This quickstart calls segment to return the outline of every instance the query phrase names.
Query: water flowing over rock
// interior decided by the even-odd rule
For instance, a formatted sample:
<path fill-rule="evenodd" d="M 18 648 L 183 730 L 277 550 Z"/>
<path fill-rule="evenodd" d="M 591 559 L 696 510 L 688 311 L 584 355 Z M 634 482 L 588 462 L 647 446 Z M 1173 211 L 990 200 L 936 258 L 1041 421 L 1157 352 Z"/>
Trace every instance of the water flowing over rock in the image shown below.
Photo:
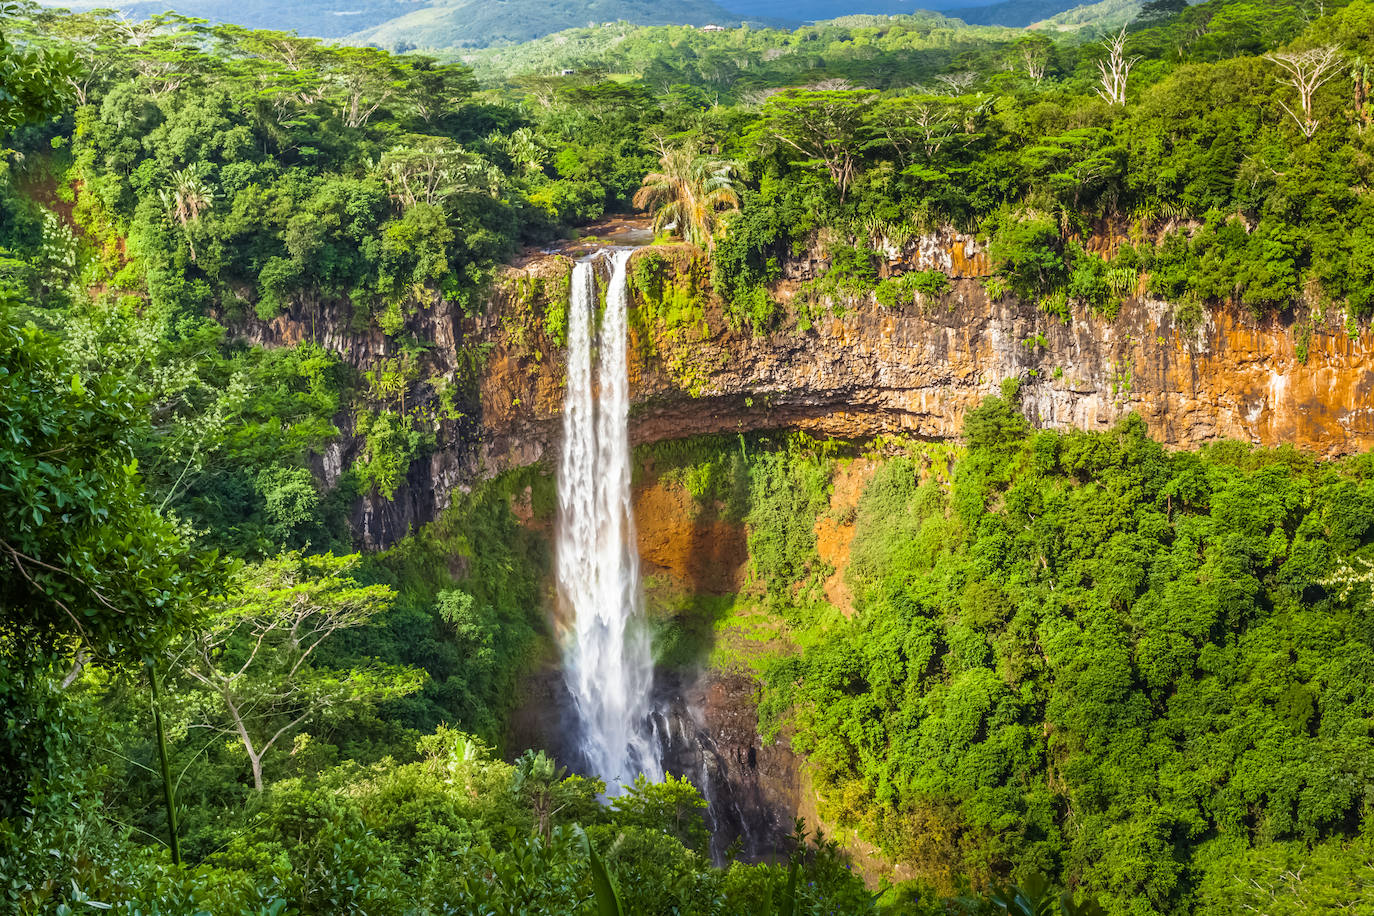
<path fill-rule="evenodd" d="M 738 673 L 703 671 L 693 676 L 670 672 L 655 687 L 655 733 L 661 745 L 664 770 L 686 778 L 700 790 L 706 803 L 705 818 L 711 834 L 710 853 L 716 865 L 724 865 L 732 858 L 750 862 L 777 860 L 788 852 L 795 819 L 802 807 L 800 763 L 786 741 L 765 744 L 759 735 L 754 680 Z"/>
<path fill-rule="evenodd" d="M 592 344 L 597 302 L 595 260 L 581 261 L 574 267 L 568 317 L 567 388 L 563 414 L 563 446 L 558 478 L 557 583 L 567 628 L 564 637 L 564 673 L 578 716 L 579 748 L 589 772 L 604 779 L 612 795 L 642 772 L 651 779 L 661 779 L 657 748 L 648 735 L 653 668 L 649 637 L 644 623 L 630 493 L 631 457 L 628 432 L 627 307 L 626 273 L 629 251 L 612 252 L 612 272 L 597 345 L 595 383 Z"/>

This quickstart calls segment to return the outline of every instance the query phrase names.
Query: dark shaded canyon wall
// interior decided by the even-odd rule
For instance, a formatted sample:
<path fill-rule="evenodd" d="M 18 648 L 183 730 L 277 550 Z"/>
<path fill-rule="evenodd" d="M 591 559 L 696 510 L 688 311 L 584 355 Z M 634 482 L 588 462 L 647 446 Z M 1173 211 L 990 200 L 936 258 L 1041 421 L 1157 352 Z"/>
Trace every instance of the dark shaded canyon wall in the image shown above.
<path fill-rule="evenodd" d="M 435 433 L 439 448 L 413 462 L 391 500 L 374 491 L 363 495 L 354 506 L 349 520 L 356 538 L 370 550 L 388 546 L 432 519 L 450 503 L 450 493 L 482 477 L 482 464 L 477 450 L 483 436 L 474 402 L 459 420 L 439 420 Z M 348 301 L 307 299 L 295 301 L 287 312 L 269 321 L 246 319 L 230 324 L 239 337 L 263 346 L 286 346 L 312 341 L 337 354 L 346 365 L 360 374 L 399 354 L 399 343 L 374 325 L 359 328 L 353 320 L 353 307 Z M 406 331 L 417 339 L 433 343 L 422 359 L 422 377 L 457 382 L 458 351 L 464 342 L 463 316 L 453 304 L 437 301 L 407 320 Z M 333 419 L 343 435 L 331 443 L 313 462 L 315 473 L 328 488 L 337 484 L 345 468 L 362 457 L 364 443 L 353 434 L 354 416 L 347 409 Z M 437 396 L 432 382 L 425 382 L 408 394 L 410 407 L 422 406 Z"/>
<path fill-rule="evenodd" d="M 1129 298 L 1114 320 L 1077 312 L 1067 324 L 1013 298 L 991 302 L 980 281 L 990 273 L 986 255 L 971 238 L 947 234 L 919 239 L 902 251 L 892 250 L 884 270 L 936 268 L 952 277 L 951 292 L 896 309 L 861 300 L 801 331 L 790 307 L 773 333 L 760 337 L 729 326 L 718 303 L 707 303 L 704 323 L 672 329 L 659 325 L 633 341 L 631 434 L 637 444 L 698 434 L 791 428 L 850 439 L 891 433 L 938 439 L 959 437 L 963 414 L 1010 377 L 1022 380 L 1022 404 L 1034 424 L 1049 428 L 1105 429 L 1133 410 L 1143 417 L 1155 437 L 1171 447 L 1190 448 L 1221 437 L 1270 446 L 1286 443 L 1332 458 L 1374 446 L 1374 336 L 1366 326 L 1348 334 L 1340 315 L 1315 315 L 1305 363 L 1299 359 L 1299 326 L 1291 314 L 1259 322 L 1232 307 L 1208 310 L 1197 328 L 1179 327 L 1170 304 L 1144 297 Z M 530 291 L 555 289 L 572 265 L 567 257 L 550 255 L 507 270 L 483 315 L 464 317 L 453 304 L 437 301 L 408 321 L 407 332 L 435 344 L 426 357 L 428 372 L 458 378 L 461 349 L 482 354 L 475 398 L 464 420 L 440 425 L 435 453 L 416 462 L 393 501 L 367 496 L 353 514 L 359 537 L 370 548 L 391 543 L 447 505 L 451 492 L 506 469 L 555 458 L 564 371 L 561 350 L 546 336 L 542 302 Z M 263 343 L 319 340 L 360 370 L 390 354 L 395 344 L 377 329 L 350 330 L 350 307 L 306 302 L 270 323 L 250 322 L 240 333 Z M 813 255 L 789 262 L 774 295 L 785 304 L 827 264 Z M 359 444 L 346 437 L 319 464 L 326 481 L 356 454 Z M 683 245 L 653 249 L 679 265 L 689 256 Z"/>

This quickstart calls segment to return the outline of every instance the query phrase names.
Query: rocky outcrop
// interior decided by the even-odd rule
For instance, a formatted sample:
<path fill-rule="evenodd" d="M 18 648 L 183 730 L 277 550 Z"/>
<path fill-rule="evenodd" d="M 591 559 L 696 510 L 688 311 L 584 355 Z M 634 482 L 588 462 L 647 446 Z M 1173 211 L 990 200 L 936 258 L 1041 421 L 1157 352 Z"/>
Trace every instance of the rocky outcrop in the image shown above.
<path fill-rule="evenodd" d="M 1374 336 L 1367 326 L 1350 332 L 1337 315 L 1278 316 L 1259 321 L 1234 308 L 1212 308 L 1188 326 L 1170 304 L 1143 297 L 1128 298 L 1115 319 L 1076 312 L 1068 323 L 1015 299 L 991 300 L 982 282 L 990 270 L 987 256 L 973 238 L 946 232 L 889 247 L 881 273 L 936 269 L 951 277 L 950 291 L 890 309 L 867 298 L 836 308 L 799 305 L 807 285 L 829 266 L 815 251 L 788 262 L 773 293 L 783 306 L 776 330 L 761 336 L 733 324 L 706 288 L 700 292 L 700 315 L 672 326 L 647 312 L 633 334 L 631 436 L 637 444 L 687 436 L 787 428 L 852 440 L 890 433 L 930 439 L 958 438 L 964 413 L 1010 378 L 1020 379 L 1025 412 L 1038 427 L 1106 429 L 1132 411 L 1141 415 L 1156 438 L 1172 448 L 1191 448 L 1222 437 L 1271 446 L 1285 443 L 1331 458 L 1374 446 Z M 416 462 L 392 501 L 370 493 L 354 511 L 354 526 L 366 546 L 384 546 L 435 516 L 454 492 L 508 468 L 552 461 L 558 440 L 564 370 L 555 314 L 572 260 L 563 253 L 528 257 L 500 279 L 483 314 L 465 317 L 453 304 L 436 301 L 407 319 L 406 334 L 434 343 L 424 355 L 426 376 L 452 378 L 475 373 L 475 392 L 462 420 L 438 422 L 434 451 Z M 269 345 L 315 340 L 361 371 L 394 354 L 395 340 L 374 327 L 355 328 L 349 304 L 305 301 L 271 322 L 247 321 L 237 326 L 242 336 Z M 326 481 L 356 456 L 360 444 L 348 438 L 320 460 L 318 469 Z M 646 248 L 680 270 L 702 270 L 684 245 Z"/>
<path fill-rule="evenodd" d="M 248 343 L 277 348 L 311 342 L 335 354 L 360 380 L 358 396 L 366 402 L 362 374 L 401 354 L 403 337 L 428 342 L 416 368 L 418 381 L 406 395 L 409 409 L 425 411 L 437 397 L 437 383 L 458 385 L 469 325 L 457 305 L 436 297 L 406 318 L 405 335 L 387 335 L 371 320 L 358 321 L 350 301 L 301 295 L 284 312 L 267 321 L 251 315 L 219 316 L 235 336 Z M 457 419 L 436 419 L 432 425 L 438 447 L 414 461 L 391 499 L 375 491 L 364 493 L 353 507 L 349 520 L 356 538 L 370 550 L 389 545 L 432 519 L 449 504 L 451 494 L 483 476 L 480 444 L 485 438 L 478 421 L 478 403 L 471 397 Z M 354 433 L 354 415 L 348 407 L 333 419 L 343 435 L 313 459 L 314 473 L 329 488 L 337 484 L 346 468 L 361 457 L 364 444 Z"/>
<path fill-rule="evenodd" d="M 655 717 L 665 771 L 686 777 L 701 790 L 707 804 L 706 818 L 711 834 L 711 853 L 717 864 L 724 864 L 731 854 L 747 862 L 777 859 L 787 850 L 795 819 L 806 803 L 803 793 L 802 764 L 787 742 L 764 742 L 759 735 L 755 680 L 742 673 L 708 670 L 692 676 L 660 671 L 655 689 Z"/>
<path fill-rule="evenodd" d="M 711 834 L 711 856 L 720 865 L 731 855 L 750 862 L 774 859 L 786 850 L 798 814 L 805 811 L 815 824 L 814 804 L 800 759 L 785 740 L 765 743 L 759 736 L 755 681 L 743 673 L 705 669 L 695 672 L 664 670 L 657 672 L 652 701 L 654 735 L 665 772 L 688 779 L 700 789 L 706 802 L 705 819 Z M 575 772 L 589 774 L 570 723 L 577 722 L 574 703 L 557 668 L 549 665 L 521 680 L 520 699 L 509 720 L 505 743 L 506 757 L 514 757 L 528 747 L 541 748 Z"/>
<path fill-rule="evenodd" d="M 936 439 L 958 438 L 964 413 L 1010 378 L 1021 379 L 1022 405 L 1035 425 L 1048 428 L 1106 429 L 1131 412 L 1140 413 L 1156 438 L 1172 448 L 1191 448 L 1222 437 L 1271 446 L 1287 443 L 1332 458 L 1374 446 L 1374 336 L 1366 326 L 1350 333 L 1333 314 L 1300 326 L 1290 314 L 1260 321 L 1226 306 L 1207 311 L 1196 326 L 1185 326 L 1169 304 L 1144 297 L 1128 298 L 1115 318 L 1076 313 L 1068 323 L 1014 299 L 991 300 L 980 281 L 988 261 L 969 238 L 919 239 L 903 267 L 944 269 L 952 279 L 950 292 L 896 309 L 861 300 L 804 325 L 790 309 L 779 329 L 761 337 L 731 326 L 718 302 L 706 302 L 705 321 L 675 335 L 658 332 L 630 366 L 635 403 L 631 433 L 637 443 L 694 435 L 790 427 L 853 440 L 891 433 Z M 561 369 L 555 360 L 536 365 L 498 338 L 481 389 L 487 460 L 495 467 L 546 457 L 556 441 Z M 806 259 L 788 268 L 794 278 L 811 277 L 825 265 Z M 798 294 L 797 281 L 785 279 L 775 293 L 786 303 Z"/>

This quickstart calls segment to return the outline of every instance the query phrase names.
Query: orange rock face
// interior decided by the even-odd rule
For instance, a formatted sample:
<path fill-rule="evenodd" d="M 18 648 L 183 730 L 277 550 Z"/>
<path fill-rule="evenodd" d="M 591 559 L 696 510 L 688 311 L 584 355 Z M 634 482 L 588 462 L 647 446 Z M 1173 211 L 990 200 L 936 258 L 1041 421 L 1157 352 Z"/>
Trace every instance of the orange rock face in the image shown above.
<path fill-rule="evenodd" d="M 723 521 L 704 507 L 696 507 L 685 489 L 660 478 L 636 486 L 632 494 L 639 554 L 643 570 L 647 575 L 667 575 L 695 594 L 726 594 L 736 590 L 742 580 L 748 556 L 744 526 Z"/>
<path fill-rule="evenodd" d="M 1128 299 L 1115 319 L 1076 313 L 1068 324 L 1018 300 L 990 301 L 976 275 L 986 269 L 986 257 L 966 240 L 912 258 L 913 265 L 943 265 L 956 277 L 948 294 L 897 309 L 863 302 L 801 330 L 790 310 L 777 331 L 762 337 L 730 326 L 718 304 L 708 303 L 702 327 L 654 334 L 652 345 L 637 347 L 631 377 L 635 400 L 630 427 L 636 442 L 789 427 L 850 440 L 895 433 L 935 439 L 958 438 L 964 414 L 1011 377 L 1021 380 L 1022 406 L 1034 424 L 1050 429 L 1105 429 L 1133 411 L 1141 415 L 1155 437 L 1170 447 L 1189 448 L 1224 437 L 1272 447 L 1285 442 L 1328 458 L 1354 453 L 1374 446 L 1374 337 L 1366 327 L 1351 335 L 1335 317 L 1315 323 L 1301 361 L 1298 330 L 1290 317 L 1257 322 L 1232 308 L 1209 310 L 1198 327 L 1180 327 L 1169 304 L 1145 298 Z M 555 443 L 563 372 L 555 354 L 518 348 L 490 317 L 484 325 L 498 331 L 481 390 L 488 459 L 494 469 L 543 457 Z"/>
<path fill-rule="evenodd" d="M 849 562 L 850 546 L 855 534 L 854 513 L 864 489 L 877 467 L 873 461 L 861 458 L 837 466 L 833 480 L 829 514 L 819 517 L 816 524 L 817 548 L 820 559 L 834 569 L 824 584 L 824 590 L 828 601 L 848 616 L 854 612 L 852 596 L 844 578 Z"/>

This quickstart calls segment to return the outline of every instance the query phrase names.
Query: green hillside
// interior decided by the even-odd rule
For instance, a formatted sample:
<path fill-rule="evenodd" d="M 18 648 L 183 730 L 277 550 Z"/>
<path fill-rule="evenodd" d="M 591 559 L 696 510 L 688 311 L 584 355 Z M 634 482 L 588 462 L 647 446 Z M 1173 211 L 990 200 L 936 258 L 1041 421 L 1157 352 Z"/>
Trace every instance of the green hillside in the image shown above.
<path fill-rule="evenodd" d="M 710 0 L 683 0 L 667 5 L 646 0 L 443 0 L 350 36 L 353 42 L 397 50 L 471 48 L 526 42 L 559 30 L 622 21 L 645 25 L 686 24 L 699 26 L 714 23 L 739 25 L 740 18 Z"/>
<path fill-rule="evenodd" d="M 1087 28 L 1115 29 L 1132 22 L 1140 12 L 1142 4 L 1139 0 L 1100 0 L 1100 2 L 1081 5 L 1061 12 L 1035 24 L 1036 29 L 1048 29 L 1060 31 L 1071 31 Z"/>
<path fill-rule="evenodd" d="M 961 19 L 969 24 L 1025 27 L 1070 9 L 1070 0 L 1004 0 L 998 3 L 946 10 L 947 15 Z"/>
<path fill-rule="evenodd" d="M 560 32 L 518 45 L 473 50 L 460 55 L 481 79 L 502 80 L 566 70 L 602 70 L 641 78 L 658 89 L 687 84 L 736 99 L 757 90 L 836 79 L 876 88 L 910 87 L 930 80 L 950 67 L 968 66 L 993 49 L 1023 36 L 1020 30 L 996 27 L 972 27 L 932 12 L 906 16 L 853 16 L 794 29 L 731 29 L 717 33 L 684 26 L 635 26 L 624 22 Z"/>
<path fill-rule="evenodd" d="M 759 17 L 733 12 L 710 0 L 683 0 L 668 5 L 648 0 L 280 0 L 247 0 L 232 3 L 225 0 L 133 0 L 129 2 L 98 2 L 94 0 L 52 0 L 53 4 L 78 9 L 114 8 L 132 18 L 143 19 L 170 11 L 215 23 L 231 23 L 251 28 L 290 31 L 306 36 L 348 40 L 360 44 L 374 44 L 390 50 L 472 48 L 523 42 L 569 28 L 624 21 L 640 25 L 687 24 L 700 26 L 712 23 L 737 26 L 743 21 L 781 25 L 784 19 Z"/>
<path fill-rule="evenodd" d="M 229 22 L 246 27 L 290 31 L 321 38 L 338 38 L 359 30 L 372 27 L 404 15 L 423 5 L 426 0 L 242 0 L 233 4 L 220 0 L 146 0 L 146 2 L 70 2 L 61 5 L 77 7 L 114 7 L 132 17 L 141 19 L 172 10 L 183 15 L 218 22 Z"/>

